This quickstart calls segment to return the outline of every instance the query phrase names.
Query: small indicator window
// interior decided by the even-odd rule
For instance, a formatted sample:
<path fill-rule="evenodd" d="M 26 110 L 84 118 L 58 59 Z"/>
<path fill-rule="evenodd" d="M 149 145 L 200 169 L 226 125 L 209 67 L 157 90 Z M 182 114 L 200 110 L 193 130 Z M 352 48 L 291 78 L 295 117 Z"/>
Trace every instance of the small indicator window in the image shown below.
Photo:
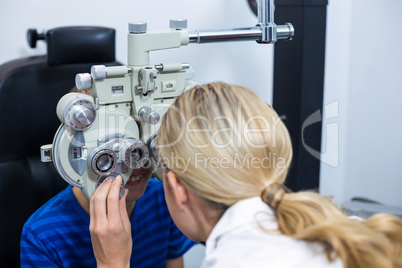
<path fill-rule="evenodd" d="M 166 88 L 172 88 L 173 86 L 173 84 L 172 83 L 168 83 L 167 85 L 166 83 Z"/>
<path fill-rule="evenodd" d="M 51 157 L 51 151 L 49 150 L 45 150 L 44 152 L 44 156 L 47 157 Z"/>
<path fill-rule="evenodd" d="M 124 92 L 123 88 L 124 90 L 124 87 L 122 86 L 114 86 L 110 89 L 112 89 L 112 94 L 123 94 Z"/>
<path fill-rule="evenodd" d="M 79 148 L 72 148 L 71 154 L 71 158 L 74 159 L 81 158 L 81 148 L 77 147 Z"/>

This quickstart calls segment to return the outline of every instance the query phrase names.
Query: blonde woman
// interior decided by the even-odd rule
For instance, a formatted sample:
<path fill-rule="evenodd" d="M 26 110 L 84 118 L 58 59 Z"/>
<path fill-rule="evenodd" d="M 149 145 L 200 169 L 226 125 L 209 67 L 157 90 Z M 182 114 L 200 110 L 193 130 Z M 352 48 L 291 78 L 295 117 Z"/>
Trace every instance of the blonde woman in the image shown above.
<path fill-rule="evenodd" d="M 402 222 L 394 216 L 383 214 L 361 221 L 348 218 L 327 198 L 311 192 L 290 193 L 283 185 L 292 157 L 291 141 L 287 129 L 274 110 L 251 91 L 243 87 L 221 83 L 213 83 L 196 87 L 180 96 L 164 116 L 158 136 L 159 151 L 163 164 L 163 180 L 166 201 L 174 222 L 186 236 L 195 241 L 206 241 L 206 255 L 201 267 L 346 267 L 350 268 L 369 267 L 402 267 Z M 129 243 L 124 243 L 125 232 L 129 229 L 123 200 L 118 203 L 118 188 L 120 179 L 114 182 L 105 183 L 98 188 L 91 202 L 101 210 L 91 212 L 91 220 L 107 219 L 117 235 L 112 237 L 108 232 L 92 232 L 95 254 L 100 263 L 112 266 L 130 255 Z M 103 230 L 108 230 L 106 224 Z"/>

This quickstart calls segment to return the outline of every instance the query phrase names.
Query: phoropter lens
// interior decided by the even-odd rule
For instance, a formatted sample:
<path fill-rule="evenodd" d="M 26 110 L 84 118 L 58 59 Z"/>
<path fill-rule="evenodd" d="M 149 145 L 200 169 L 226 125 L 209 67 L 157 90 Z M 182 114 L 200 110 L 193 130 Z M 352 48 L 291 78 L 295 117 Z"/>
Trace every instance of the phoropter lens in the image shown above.
<path fill-rule="evenodd" d="M 97 162 L 96 164 L 97 168 L 103 172 L 105 172 L 109 170 L 113 165 L 113 161 L 112 157 L 106 154 L 99 157 Z"/>
<path fill-rule="evenodd" d="M 131 160 L 134 161 L 140 161 L 143 155 L 142 151 L 139 149 L 134 149 L 133 151 L 132 149 L 131 156 Z"/>
<path fill-rule="evenodd" d="M 132 169 L 136 169 L 140 168 L 145 165 L 145 164 L 148 160 L 149 156 L 149 152 L 147 147 L 146 147 L 144 143 L 139 140 L 133 138 L 125 140 L 125 145 L 121 151 L 123 163 Z"/>
<path fill-rule="evenodd" d="M 111 150 L 107 148 L 98 147 L 91 152 L 88 157 L 88 165 L 93 172 L 99 176 L 109 175 L 114 169 L 117 164 L 117 156 L 114 151 Z"/>

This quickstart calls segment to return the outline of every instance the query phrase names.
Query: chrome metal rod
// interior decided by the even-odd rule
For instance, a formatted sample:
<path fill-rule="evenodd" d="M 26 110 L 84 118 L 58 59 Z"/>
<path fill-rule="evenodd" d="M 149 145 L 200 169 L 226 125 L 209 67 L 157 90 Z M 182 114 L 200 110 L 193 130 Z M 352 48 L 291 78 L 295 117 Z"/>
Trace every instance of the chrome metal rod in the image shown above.
<path fill-rule="evenodd" d="M 262 32 L 261 27 L 252 27 L 250 28 L 243 28 L 227 30 L 203 31 L 197 31 L 189 33 L 189 42 L 198 44 L 203 43 L 223 42 L 242 41 L 260 41 L 262 37 Z M 279 25 L 272 28 L 273 31 L 276 30 L 276 38 L 279 39 L 292 40 L 294 35 L 294 29 L 292 24 L 288 23 L 284 25 Z M 272 43 L 276 42 L 272 39 Z"/>
<path fill-rule="evenodd" d="M 203 43 L 221 42 L 244 41 L 248 41 L 257 40 L 261 39 L 262 33 L 260 28 L 256 27 L 250 28 L 245 28 L 226 30 L 202 31 L 197 31 L 189 33 L 189 42 L 192 43 L 198 43 L 196 44 Z"/>
<path fill-rule="evenodd" d="M 221 42 L 244 41 L 256 41 L 259 43 L 271 44 L 280 39 L 288 40 L 292 40 L 294 35 L 294 28 L 292 24 L 288 23 L 284 25 L 276 25 L 274 22 L 274 0 L 257 0 L 258 10 L 258 23 L 255 27 L 226 30 L 200 31 L 189 32 L 189 43 L 204 43 Z"/>
<path fill-rule="evenodd" d="M 280 39 L 289 40 L 289 41 L 293 39 L 294 35 L 294 28 L 292 24 L 290 23 L 285 23 L 287 24 L 277 26 L 277 30 L 276 35 L 278 40 Z"/>
<path fill-rule="evenodd" d="M 259 39 L 259 43 L 263 43 L 267 44 L 274 43 L 277 41 L 276 30 L 276 26 L 274 22 L 274 1 L 272 0 L 259 0 L 257 1 L 258 11 L 258 22 L 257 26 L 261 27 L 262 29 L 262 36 L 260 40 Z"/>
<path fill-rule="evenodd" d="M 258 11 L 258 25 L 265 26 L 267 26 L 274 23 L 274 1 L 272 0 L 259 0 L 257 1 Z"/>

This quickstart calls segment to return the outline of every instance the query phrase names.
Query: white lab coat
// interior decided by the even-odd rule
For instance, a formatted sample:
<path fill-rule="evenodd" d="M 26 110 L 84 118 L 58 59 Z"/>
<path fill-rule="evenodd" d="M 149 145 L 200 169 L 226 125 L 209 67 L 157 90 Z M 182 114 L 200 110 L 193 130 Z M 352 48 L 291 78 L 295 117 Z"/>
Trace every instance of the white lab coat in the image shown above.
<path fill-rule="evenodd" d="M 334 268 L 343 267 L 341 260 L 339 259 L 332 263 L 328 262 L 322 247 L 319 245 L 296 240 L 284 235 L 280 234 L 276 231 L 278 227 L 271 209 L 262 201 L 260 197 L 253 197 L 238 202 L 229 208 L 224 214 L 212 231 L 206 242 L 206 249 L 205 258 L 200 267 L 228 268 L 243 267 L 251 268 L 262 267 L 286 268 L 291 267 L 325 268 L 329 267 Z M 270 231 L 269 232 L 263 231 L 262 227 Z"/>

